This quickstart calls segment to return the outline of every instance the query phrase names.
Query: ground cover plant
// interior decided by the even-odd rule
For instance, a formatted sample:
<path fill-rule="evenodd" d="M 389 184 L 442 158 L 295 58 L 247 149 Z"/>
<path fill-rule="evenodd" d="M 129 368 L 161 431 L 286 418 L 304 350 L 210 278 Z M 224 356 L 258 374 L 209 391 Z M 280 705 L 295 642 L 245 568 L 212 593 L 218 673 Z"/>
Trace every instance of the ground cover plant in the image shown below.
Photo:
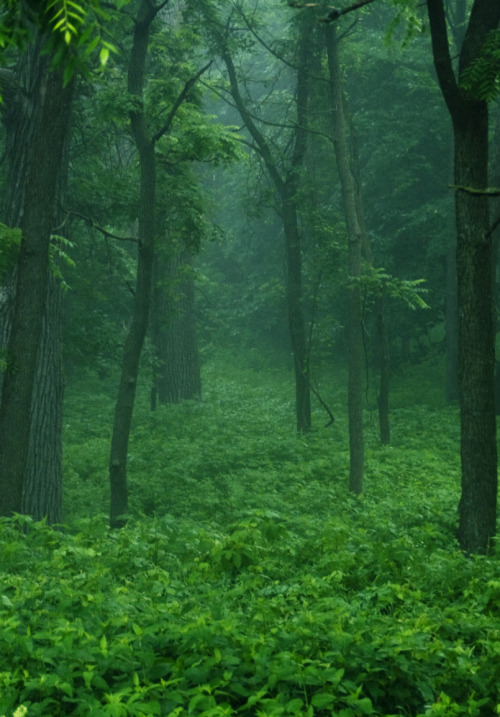
<path fill-rule="evenodd" d="M 348 459 L 343 389 L 328 384 L 325 389 L 337 419 L 328 429 L 318 408 L 315 431 L 306 436 L 295 436 L 290 375 L 224 366 L 219 362 L 205 368 L 205 399 L 149 412 L 145 388 L 139 401 L 130 449 L 131 515 L 127 528 L 109 533 L 107 526 L 107 464 L 112 391 L 91 381 L 69 388 L 65 430 L 66 524 L 58 531 L 21 517 L 2 520 L 0 536 L 0 714 L 6 715 L 213 716 L 273 717 L 278 715 L 355 717 L 362 716 L 500 715 L 500 581 L 497 557 L 466 558 L 458 549 L 455 534 L 459 483 L 457 411 L 440 405 L 434 394 L 420 393 L 418 404 L 394 399 L 392 446 L 379 445 L 369 402 L 367 410 L 367 472 L 363 497 L 353 498 L 347 490 Z"/>

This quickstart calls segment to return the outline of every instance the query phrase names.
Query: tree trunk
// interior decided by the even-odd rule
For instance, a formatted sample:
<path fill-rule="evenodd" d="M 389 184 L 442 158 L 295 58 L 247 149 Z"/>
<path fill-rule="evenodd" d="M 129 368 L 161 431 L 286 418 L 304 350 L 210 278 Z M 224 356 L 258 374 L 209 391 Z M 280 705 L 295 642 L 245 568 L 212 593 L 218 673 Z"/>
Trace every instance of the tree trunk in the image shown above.
<path fill-rule="evenodd" d="M 291 161 L 283 177 L 278 168 L 269 145 L 255 123 L 240 93 L 235 68 L 229 51 L 223 40 L 222 55 L 228 71 L 232 96 L 236 106 L 252 138 L 280 198 L 281 210 L 285 239 L 286 283 L 286 296 L 291 343 L 294 359 L 296 406 L 296 423 L 298 432 L 308 432 L 311 427 L 311 415 L 309 361 L 302 296 L 302 254 L 297 215 L 297 192 L 299 184 L 299 173 L 302 166 L 306 147 L 308 91 L 308 71 L 309 45 L 311 26 L 304 26 L 301 30 L 297 67 L 297 123 L 295 131 Z"/>
<path fill-rule="evenodd" d="M 458 299 L 459 313 L 459 383 L 460 389 L 462 488 L 459 510 L 460 519 L 459 536 L 461 547 L 467 552 L 486 552 L 496 532 L 497 476 L 496 432 L 494 396 L 494 365 L 495 359 L 493 309 L 493 287 L 492 240 L 486 236 L 489 229 L 488 199 L 484 197 L 475 197 L 463 192 L 457 192 L 456 199 Z M 468 120 L 455 127 L 455 183 L 462 186 L 484 187 L 488 184 L 487 167 L 487 107 L 479 107 L 477 112 L 469 112 Z"/>
<path fill-rule="evenodd" d="M 22 512 L 31 516 L 36 520 L 45 519 L 48 524 L 62 523 L 62 425 L 64 385 L 62 359 L 62 291 L 59 280 L 50 275 L 42 334 L 37 364 L 31 410 L 31 429 L 26 474 L 23 493 Z"/>
<path fill-rule="evenodd" d="M 153 374 L 153 392 L 160 404 L 177 403 L 183 400 L 201 398 L 201 381 L 199 357 L 196 337 L 195 316 L 193 259 L 190 251 L 185 248 L 181 250 L 172 249 L 173 255 L 164 258 L 159 251 L 155 261 L 158 269 L 155 285 L 151 319 L 153 345 L 155 352 L 155 364 Z"/>
<path fill-rule="evenodd" d="M 26 473 L 24 480 L 22 511 L 37 520 L 45 519 L 51 525 L 62 521 L 62 435 L 63 385 L 61 316 L 62 306 L 62 291 L 59 281 L 54 279 L 49 270 L 49 284 L 34 386 L 32 398 L 30 435 Z M 2 117 L 6 132 L 5 151 L 7 174 L 4 220 L 9 227 L 21 226 L 25 202 L 25 186 L 30 154 L 33 148 L 35 129 L 39 124 L 42 101 L 47 82 L 49 58 L 40 54 L 40 37 L 21 57 L 15 70 L 0 70 L 0 81 L 3 96 Z M 7 279 L 0 319 L 0 347 L 7 348 L 10 335 L 17 274 L 14 270 Z M 66 141 L 57 184 L 54 218 L 56 224 L 57 206 L 62 206 L 68 165 L 67 141 Z"/>
<path fill-rule="evenodd" d="M 21 225 L 23 232 L 17 270 L 16 291 L 8 350 L 8 368 L 4 377 L 0 415 L 0 433 L 2 440 L 0 447 L 0 515 L 8 515 L 23 510 L 23 488 L 28 462 L 32 398 L 48 288 L 50 234 L 54 216 L 54 206 L 67 132 L 73 92 L 74 80 L 63 87 L 61 68 L 48 73 L 47 84 L 43 98 L 39 121 L 35 126 L 32 150 L 29 154 L 24 195 L 24 212 Z"/>
<path fill-rule="evenodd" d="M 356 190 L 351 173 L 346 135 L 346 125 L 343 110 L 343 102 L 336 33 L 336 28 L 334 24 L 327 26 L 325 31 L 330 84 L 333 139 L 336 158 L 342 190 L 342 196 L 348 236 L 348 275 L 351 282 L 348 295 L 348 360 L 349 364 L 348 387 L 349 434 L 350 442 L 350 459 L 349 490 L 359 495 L 363 489 L 364 459 L 363 410 L 362 390 L 363 378 L 363 333 L 361 299 L 359 284 L 355 283 L 361 274 L 361 257 L 363 241 L 362 230 L 357 210 Z"/>
<path fill-rule="evenodd" d="M 133 108 L 130 112 L 131 129 L 139 152 L 140 170 L 140 186 L 137 275 L 132 317 L 129 331 L 125 342 L 119 388 L 115 410 L 109 466 L 110 486 L 110 527 L 116 528 L 124 525 L 128 508 L 127 467 L 127 454 L 136 390 L 140 358 L 149 319 L 154 254 L 156 170 L 154 147 L 154 141 L 149 133 L 143 106 L 143 87 L 150 26 L 157 12 L 155 7 L 147 0 L 142 0 L 135 26 L 133 44 L 129 63 L 128 88 Z"/>
<path fill-rule="evenodd" d="M 450 242 L 447 250 L 446 265 L 446 302 L 445 306 L 446 318 L 446 399 L 448 403 L 453 403 L 457 401 L 459 397 L 458 374 L 458 319 L 457 286 L 456 243 L 455 236 Z"/>
<path fill-rule="evenodd" d="M 494 347 L 492 242 L 489 233 L 488 198 L 459 190 L 455 194 L 457 238 L 458 335 L 459 345 L 459 384 L 461 423 L 461 457 L 462 489 L 459 507 L 459 537 L 461 548 L 468 553 L 485 553 L 491 548 L 496 529 L 497 473 L 496 426 L 494 400 Z M 427 0 L 435 66 L 442 92 L 452 119 L 454 134 L 455 185 L 482 189 L 488 186 L 488 110 L 486 102 L 463 90 L 457 81 L 452 67 L 443 0 Z M 460 54 L 459 71 L 460 78 L 480 54 L 483 43 L 488 33 L 497 28 L 500 21 L 500 3 L 496 0 L 474 0 Z"/>
<path fill-rule="evenodd" d="M 302 257 L 300 237 L 298 228 L 297 213 L 294 184 L 286 183 L 282 196 L 282 212 L 285 238 L 286 258 L 286 296 L 288 312 L 289 328 L 294 359 L 295 385 L 296 424 L 298 432 L 309 432 L 311 427 L 310 378 L 308 350 L 302 301 Z"/>

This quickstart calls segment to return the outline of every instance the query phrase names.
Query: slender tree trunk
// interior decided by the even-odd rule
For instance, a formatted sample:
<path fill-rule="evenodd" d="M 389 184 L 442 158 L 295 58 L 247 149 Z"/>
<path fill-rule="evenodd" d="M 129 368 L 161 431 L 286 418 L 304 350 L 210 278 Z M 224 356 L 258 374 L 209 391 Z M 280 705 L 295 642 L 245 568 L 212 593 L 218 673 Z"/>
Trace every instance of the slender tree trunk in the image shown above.
<path fill-rule="evenodd" d="M 376 352 L 378 356 L 379 370 L 379 383 L 378 406 L 380 440 L 383 445 L 388 445 L 390 441 L 390 413 L 389 409 L 391 368 L 390 363 L 390 348 L 389 335 L 386 317 L 386 298 L 384 290 L 376 297 L 375 308 L 376 332 Z M 363 260 L 369 265 L 373 267 L 373 257 L 365 222 L 358 145 L 354 124 L 346 102 L 343 102 L 343 109 L 347 125 L 349 129 L 351 156 L 350 168 L 354 185 L 354 192 L 357 218 L 361 234 L 361 251 Z"/>
<path fill-rule="evenodd" d="M 462 549 L 468 553 L 483 553 L 489 551 L 496 531 L 497 469 L 496 427 L 494 399 L 493 247 L 490 235 L 488 201 L 486 197 L 459 190 L 455 194 L 457 240 L 458 329 L 459 349 L 459 391 L 460 397 L 462 489 L 459 507 L 459 538 Z M 452 119 L 454 134 L 455 183 L 460 186 L 482 189 L 488 186 L 488 108 L 486 103 L 462 89 L 454 74 L 448 41 L 446 19 L 442 0 L 427 0 L 435 66 L 442 92 Z M 459 77 L 478 57 L 487 34 L 498 27 L 500 20 L 500 3 L 496 0 L 474 0 L 460 54 Z"/>
<path fill-rule="evenodd" d="M 233 61 L 227 45 L 222 39 L 222 57 L 227 67 L 232 95 L 236 106 L 252 138 L 280 198 L 281 210 L 285 239 L 286 283 L 286 298 L 291 342 L 294 359 L 296 406 L 296 423 L 298 432 L 308 432 L 311 427 L 310 381 L 308 348 L 306 335 L 302 293 L 302 254 L 297 215 L 297 192 L 306 148 L 308 92 L 308 63 L 311 26 L 304 25 L 301 30 L 298 54 L 297 71 L 297 122 L 290 165 L 283 174 L 279 171 L 268 143 L 255 123 L 242 98 Z"/>
<path fill-rule="evenodd" d="M 336 33 L 336 28 L 333 23 L 325 29 L 330 84 L 333 137 L 336 158 L 341 184 L 348 239 L 348 273 L 351 284 L 348 297 L 348 339 L 349 351 L 348 402 L 350 449 L 350 462 L 349 489 L 358 495 L 363 489 L 364 459 L 363 409 L 362 391 L 363 373 L 363 331 L 360 289 L 355 280 L 361 275 L 362 265 L 361 261 L 363 240 L 362 231 L 357 210 L 356 192 L 350 167 L 346 133 L 346 125 L 343 110 L 343 102 Z"/>
<path fill-rule="evenodd" d="M 74 80 L 64 87 L 62 81 L 62 68 L 49 72 L 39 122 L 35 129 L 33 149 L 30 154 L 25 187 L 22 226 L 23 233 L 17 270 L 17 281 L 12 323 L 8 349 L 9 368 L 5 373 L 0 411 L 0 514 L 7 515 L 22 510 L 23 485 L 27 466 L 30 435 L 32 396 L 48 286 L 49 254 L 50 235 L 54 214 L 54 204 L 65 143 L 72 100 Z"/>
<path fill-rule="evenodd" d="M 297 432 L 308 432 L 311 428 L 310 378 L 308 350 L 302 299 L 302 253 L 298 225 L 294 183 L 290 185 L 285 185 L 282 197 L 282 212 L 284 227 L 286 254 L 286 294 L 290 335 L 294 359 Z"/>
<path fill-rule="evenodd" d="M 136 390 L 140 358 L 149 319 L 154 253 L 156 170 L 153 140 L 148 129 L 143 104 L 143 87 L 150 26 L 157 12 L 151 2 L 143 0 L 136 21 L 128 75 L 128 89 L 133 107 L 130 113 L 132 131 L 139 153 L 140 169 L 139 235 L 136 288 L 130 329 L 125 341 L 120 382 L 115 410 L 109 466 L 111 496 L 110 501 L 110 527 L 115 528 L 124 525 L 128 507 L 127 470 L 127 454 Z"/>
<path fill-rule="evenodd" d="M 156 258 L 158 273 L 153 291 L 153 299 L 151 320 L 152 338 L 155 352 L 154 383 L 153 392 L 160 404 L 177 403 L 183 400 L 201 398 L 201 386 L 200 363 L 196 338 L 193 259 L 190 250 L 173 248 L 171 256 L 163 257 L 159 251 Z"/>

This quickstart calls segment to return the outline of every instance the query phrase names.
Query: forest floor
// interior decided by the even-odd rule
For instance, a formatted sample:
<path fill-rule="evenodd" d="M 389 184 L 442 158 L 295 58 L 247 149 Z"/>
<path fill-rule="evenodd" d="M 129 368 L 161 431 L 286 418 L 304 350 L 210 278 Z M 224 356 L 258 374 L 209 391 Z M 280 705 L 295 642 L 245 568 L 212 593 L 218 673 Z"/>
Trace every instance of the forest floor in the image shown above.
<path fill-rule="evenodd" d="M 244 717 L 398 715 L 405 716 L 500 715 L 500 565 L 497 557 L 464 557 L 455 538 L 459 492 L 458 412 L 444 405 L 438 382 L 429 367 L 398 378 L 392 402 L 392 443 L 383 447 L 378 440 L 376 402 L 367 393 L 365 490 L 358 499 L 347 492 L 348 455 L 345 377 L 323 383 L 322 394 L 337 418 L 331 427 L 319 404 L 314 413 L 314 431 L 303 437 L 294 432 L 292 375 L 276 370 L 256 371 L 217 361 L 204 368 L 204 400 L 149 411 L 146 388 L 139 393 L 129 454 L 130 518 L 126 528 L 110 533 L 107 528 L 107 465 L 113 408 L 112 390 L 90 379 L 69 387 L 65 420 L 65 530 L 55 531 L 22 518 L 4 522 L 0 536 L 3 570 L 0 580 L 0 713 L 50 716 L 79 715 L 194 717 L 240 715 Z"/>

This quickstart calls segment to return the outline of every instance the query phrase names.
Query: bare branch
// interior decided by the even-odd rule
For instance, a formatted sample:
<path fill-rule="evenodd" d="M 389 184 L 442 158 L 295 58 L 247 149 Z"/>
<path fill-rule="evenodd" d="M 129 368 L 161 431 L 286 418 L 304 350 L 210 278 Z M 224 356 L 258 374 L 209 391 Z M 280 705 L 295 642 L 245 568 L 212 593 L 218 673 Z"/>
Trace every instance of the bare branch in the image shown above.
<path fill-rule="evenodd" d="M 54 232 L 62 228 L 66 223 L 70 217 L 74 217 L 83 220 L 90 228 L 94 229 L 102 234 L 106 237 L 121 241 L 126 241 L 136 243 L 138 243 L 138 239 L 134 237 L 120 236 L 108 231 L 96 223 L 95 220 L 88 216 L 76 211 L 68 210 L 64 209 L 66 216 L 62 223 L 52 230 Z"/>
<path fill-rule="evenodd" d="M 329 13 L 324 17 L 320 19 L 320 22 L 325 23 L 329 23 L 335 21 L 341 16 L 353 11 L 357 10 L 366 5 L 375 1 L 373 0 L 358 0 L 345 8 L 340 9 L 332 6 L 329 7 Z M 317 7 L 322 8 L 325 6 L 321 3 L 304 3 L 289 1 L 289 7 L 300 8 Z"/>

